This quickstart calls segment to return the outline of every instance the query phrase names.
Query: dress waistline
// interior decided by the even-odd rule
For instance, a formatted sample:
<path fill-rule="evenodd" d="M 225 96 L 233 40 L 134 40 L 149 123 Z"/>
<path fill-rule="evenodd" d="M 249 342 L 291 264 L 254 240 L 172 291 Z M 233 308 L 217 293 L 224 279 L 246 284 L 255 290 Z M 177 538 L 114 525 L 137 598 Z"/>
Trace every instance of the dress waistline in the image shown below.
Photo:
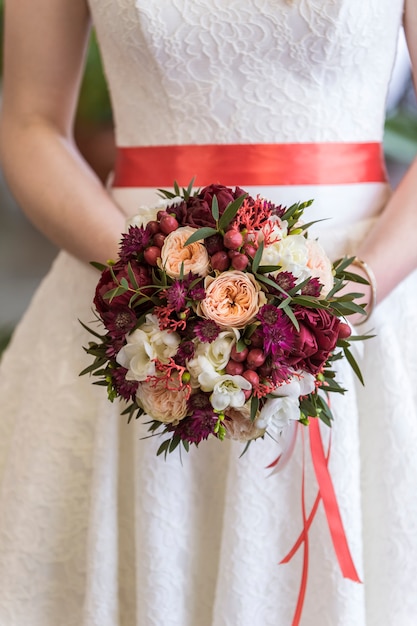
<path fill-rule="evenodd" d="M 387 182 L 382 143 L 378 142 L 354 143 L 330 143 L 265 144 L 227 144 L 117 147 L 113 186 L 117 188 L 130 187 L 172 187 L 175 180 L 180 186 L 187 186 L 194 176 L 196 185 L 203 186 L 214 183 L 243 186 L 280 185 L 321 185 Z"/>

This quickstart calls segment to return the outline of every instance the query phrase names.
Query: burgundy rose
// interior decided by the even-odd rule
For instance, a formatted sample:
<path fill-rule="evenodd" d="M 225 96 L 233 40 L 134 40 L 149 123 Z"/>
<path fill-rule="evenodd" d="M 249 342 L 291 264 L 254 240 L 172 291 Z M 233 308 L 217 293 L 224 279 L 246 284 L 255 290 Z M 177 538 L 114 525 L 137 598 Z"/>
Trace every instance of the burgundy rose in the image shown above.
<path fill-rule="evenodd" d="M 294 331 L 295 337 L 295 344 L 291 352 L 289 363 L 294 367 L 305 370 L 314 375 L 319 372 L 335 348 L 339 335 L 339 330 L 340 322 L 339 318 L 322 309 L 316 309 L 300 307 L 293 310 L 299 323 L 300 328 L 299 332 Z"/>
<path fill-rule="evenodd" d="M 133 294 L 130 290 L 124 293 L 110 300 L 104 298 L 105 294 L 118 286 L 112 275 L 110 269 L 105 269 L 102 274 L 95 291 L 94 304 L 100 316 L 113 309 L 119 307 L 127 307 Z M 139 264 L 132 261 L 131 266 L 136 282 L 139 287 L 143 287 L 151 283 L 151 277 L 147 268 Z M 127 266 L 120 263 L 113 266 L 113 272 L 119 283 L 123 277 L 127 279 L 129 286 L 133 288 L 129 275 Z"/>
<path fill-rule="evenodd" d="M 222 215 L 228 205 L 237 198 L 247 193 L 239 188 L 233 189 L 220 185 L 211 185 L 202 189 L 198 195 L 190 197 L 188 201 L 176 206 L 170 208 L 170 212 L 174 214 L 177 219 L 182 226 L 190 226 L 194 228 L 208 227 L 215 227 L 215 221 L 212 215 L 212 204 L 213 196 L 216 196 L 219 207 L 219 214 Z"/>

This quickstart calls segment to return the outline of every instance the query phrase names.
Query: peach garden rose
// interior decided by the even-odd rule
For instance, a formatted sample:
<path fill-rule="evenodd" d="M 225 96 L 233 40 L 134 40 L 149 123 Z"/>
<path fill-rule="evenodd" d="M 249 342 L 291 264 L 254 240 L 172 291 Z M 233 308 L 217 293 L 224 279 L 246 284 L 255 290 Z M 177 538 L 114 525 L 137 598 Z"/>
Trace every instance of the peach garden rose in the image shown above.
<path fill-rule="evenodd" d="M 176 424 L 187 415 L 187 403 L 190 393 L 190 389 L 188 385 L 181 384 L 178 373 L 174 372 L 168 380 L 163 376 L 159 380 L 151 379 L 139 384 L 136 394 L 137 401 L 147 414 L 152 415 L 152 418 L 160 421 L 166 424 Z"/>
<path fill-rule="evenodd" d="M 333 287 L 334 281 L 332 268 L 332 264 L 326 253 L 320 244 L 315 240 L 306 239 L 306 241 L 308 252 L 307 266 L 310 270 L 312 276 L 317 278 L 323 286 L 321 292 L 321 298 L 326 297 Z"/>
<path fill-rule="evenodd" d="M 199 310 L 202 316 L 212 320 L 222 327 L 242 328 L 253 321 L 259 310 L 266 302 L 266 297 L 259 284 L 251 274 L 236 270 L 222 272 L 218 277 L 207 276 L 205 280 L 206 297 L 199 306 Z"/>
<path fill-rule="evenodd" d="M 161 250 L 161 258 L 158 265 L 172 278 L 179 278 L 181 274 L 181 269 L 183 265 L 183 274 L 186 275 L 190 272 L 196 275 L 203 277 L 209 273 L 210 269 L 210 263 L 208 254 L 204 244 L 200 241 L 184 246 L 187 239 L 197 230 L 191 227 L 181 227 L 167 235 Z"/>

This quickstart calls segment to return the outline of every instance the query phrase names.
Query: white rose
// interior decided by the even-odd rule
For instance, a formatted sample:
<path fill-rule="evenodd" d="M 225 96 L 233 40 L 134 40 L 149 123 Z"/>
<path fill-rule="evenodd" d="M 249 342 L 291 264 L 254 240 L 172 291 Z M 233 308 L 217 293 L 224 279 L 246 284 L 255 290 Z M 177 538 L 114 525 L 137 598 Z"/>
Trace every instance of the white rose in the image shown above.
<path fill-rule="evenodd" d="M 148 377 L 155 375 L 155 360 L 166 362 L 175 355 L 180 343 L 180 337 L 176 332 L 160 331 L 156 316 L 152 315 L 146 315 L 146 322 L 132 333 L 126 336 L 126 344 L 119 352 L 116 358 L 117 362 L 128 370 L 126 377 L 127 380 L 145 381 Z"/>
<path fill-rule="evenodd" d="M 150 376 L 155 375 L 155 362 L 156 354 L 153 347 L 149 341 L 147 334 L 138 328 L 137 330 L 127 336 L 127 343 L 118 353 L 116 359 L 121 366 L 127 369 L 126 378 L 128 380 L 144 381 Z"/>
<path fill-rule="evenodd" d="M 308 257 L 308 252 L 307 241 L 303 235 L 289 235 L 281 240 L 266 246 L 263 252 L 261 260 L 261 265 L 277 265 L 281 266 L 281 271 L 291 272 L 294 276 L 302 281 L 311 276 L 311 272 L 307 269 Z"/>
<path fill-rule="evenodd" d="M 178 334 L 174 332 L 159 329 L 159 322 L 157 316 L 150 314 L 146 314 L 146 322 L 139 327 L 142 330 L 146 333 L 158 359 L 163 362 L 167 362 L 172 357 L 176 354 L 179 345 L 181 340 Z"/>
<path fill-rule="evenodd" d="M 203 391 L 212 391 L 217 378 L 224 373 L 225 368 L 230 359 L 231 351 L 233 347 L 241 337 L 238 329 L 232 329 L 220 332 L 217 338 L 209 344 L 201 342 L 197 346 L 194 358 L 188 362 L 188 369 L 192 378 L 192 387 L 196 386 L 197 380 Z"/>
<path fill-rule="evenodd" d="M 316 240 L 307 240 L 307 245 L 309 258 L 307 264 L 312 276 L 317 278 L 322 285 L 321 296 L 324 297 L 330 292 L 334 284 L 333 269 L 331 261 L 322 247 Z"/>
<path fill-rule="evenodd" d="M 279 434 L 283 428 L 289 424 L 290 420 L 298 420 L 300 416 L 300 411 L 298 397 L 290 396 L 284 396 L 286 397 L 272 398 L 268 398 L 255 421 L 256 428 L 265 429 L 271 432 L 275 432 L 275 434 Z"/>
<path fill-rule="evenodd" d="M 244 390 L 250 390 L 252 387 L 251 383 L 241 376 L 236 376 L 226 375 L 218 378 L 218 379 L 214 386 L 213 391 L 210 397 L 210 401 L 214 409 L 218 411 L 222 411 L 228 407 L 235 408 L 243 407 L 246 401 L 245 398 Z"/>

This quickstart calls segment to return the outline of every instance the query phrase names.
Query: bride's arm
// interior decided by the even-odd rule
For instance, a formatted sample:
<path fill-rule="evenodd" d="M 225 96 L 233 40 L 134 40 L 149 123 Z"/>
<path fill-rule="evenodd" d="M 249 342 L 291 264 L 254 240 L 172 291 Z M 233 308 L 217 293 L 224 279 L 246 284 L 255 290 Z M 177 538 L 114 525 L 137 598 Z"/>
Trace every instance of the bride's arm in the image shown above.
<path fill-rule="evenodd" d="M 411 165 L 402 181 L 391 197 L 375 226 L 363 242 L 356 255 L 367 262 L 374 272 L 378 289 L 378 301 L 382 300 L 403 279 L 413 270 L 417 267 L 417 158 Z M 413 68 L 414 81 L 417 85 L 417 2 L 413 0 L 406 0 L 405 7 L 404 27 Z"/>
<path fill-rule="evenodd" d="M 0 139 L 2 166 L 11 189 L 23 209 L 34 224 L 57 245 L 86 261 L 104 261 L 117 255 L 117 243 L 124 225 L 124 217 L 112 202 L 98 179 L 77 151 L 72 138 L 72 127 L 90 25 L 90 19 L 86 0 L 5 0 L 5 39 L 3 101 L 0 131 Z"/>

